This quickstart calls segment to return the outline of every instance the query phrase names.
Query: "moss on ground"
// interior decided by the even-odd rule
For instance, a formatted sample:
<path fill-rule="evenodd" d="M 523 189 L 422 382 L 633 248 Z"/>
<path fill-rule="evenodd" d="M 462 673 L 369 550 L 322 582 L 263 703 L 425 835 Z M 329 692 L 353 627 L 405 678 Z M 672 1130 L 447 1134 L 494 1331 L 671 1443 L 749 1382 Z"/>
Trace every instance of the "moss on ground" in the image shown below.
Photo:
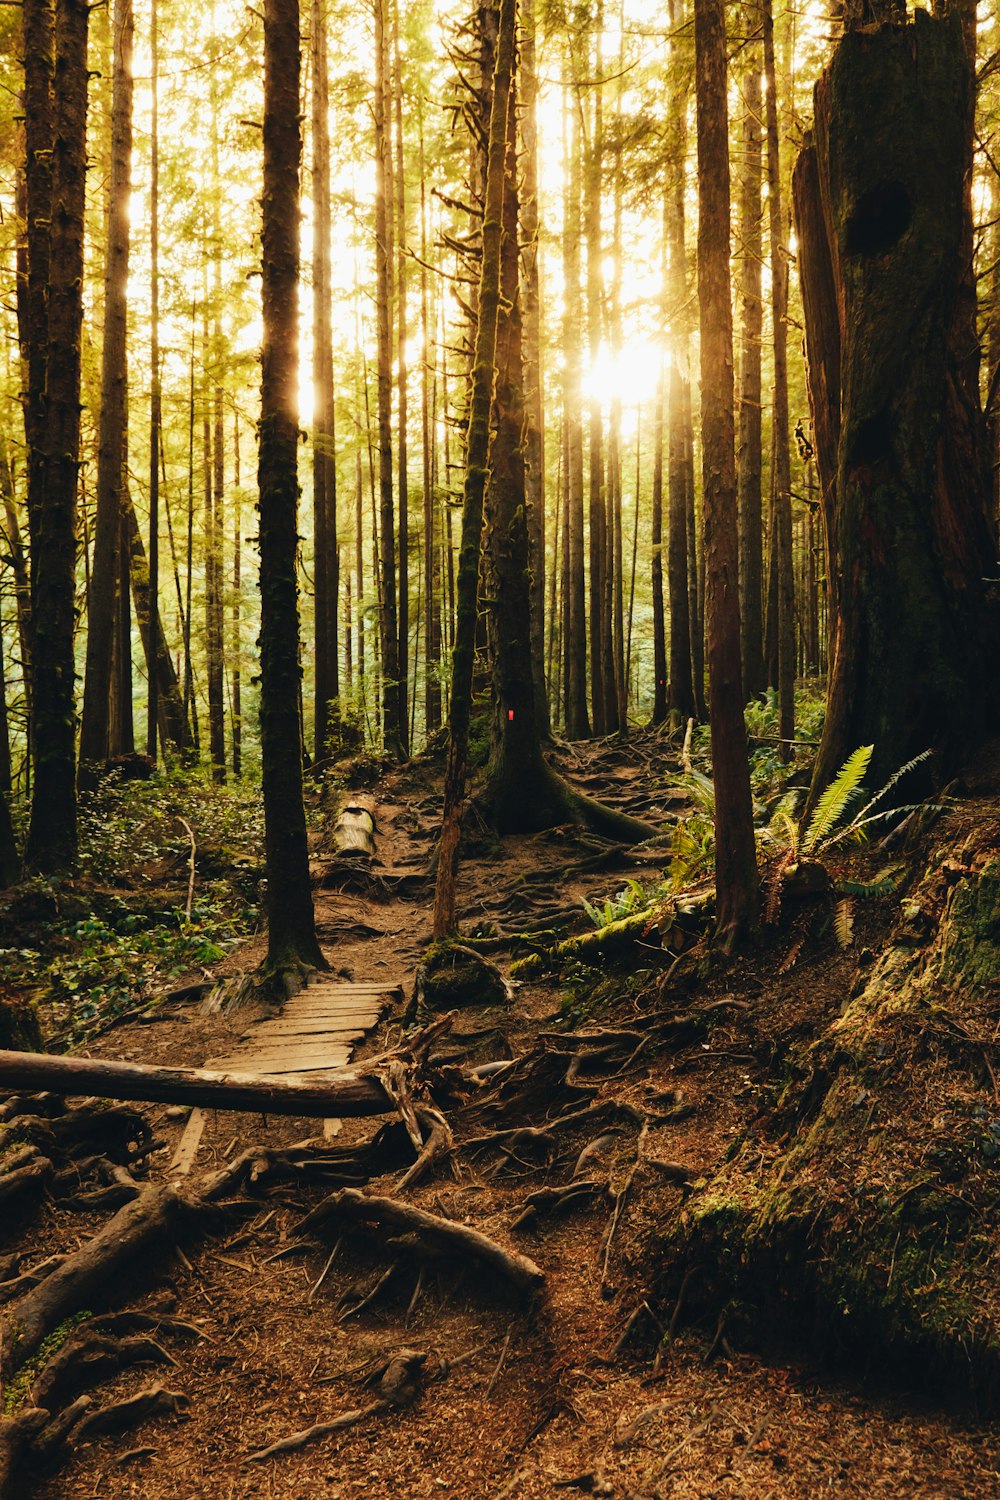
<path fill-rule="evenodd" d="M 811 1044 L 806 1065 L 788 1084 L 775 1111 L 756 1122 L 716 1175 L 695 1191 L 665 1243 L 668 1285 L 696 1267 L 702 1306 L 728 1304 L 737 1320 L 759 1340 L 791 1335 L 826 1350 L 871 1351 L 951 1394 L 962 1388 L 982 1406 L 995 1406 L 1000 1387 L 1000 1105 L 990 1056 L 1000 1019 L 1000 860 L 991 849 L 961 864 L 939 856 L 908 904 L 886 953 L 860 976 L 840 1012 Z M 913 931 L 913 906 L 922 913 L 922 938 Z"/>

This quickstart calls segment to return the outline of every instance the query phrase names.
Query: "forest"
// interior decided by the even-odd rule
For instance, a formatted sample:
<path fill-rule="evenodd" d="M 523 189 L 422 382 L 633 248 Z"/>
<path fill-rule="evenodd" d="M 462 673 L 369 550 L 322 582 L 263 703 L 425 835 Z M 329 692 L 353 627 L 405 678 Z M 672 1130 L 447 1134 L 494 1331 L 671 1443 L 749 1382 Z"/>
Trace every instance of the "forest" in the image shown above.
<path fill-rule="evenodd" d="M 539 1500 L 564 1492 L 637 1499 L 1000 1494 L 1000 1054 L 1000 11 L 968 1 L 808 0 L 641 0 L 211 0 L 5 0 L 0 12 L 0 1197 L 0 1499 L 409 1496 Z"/>

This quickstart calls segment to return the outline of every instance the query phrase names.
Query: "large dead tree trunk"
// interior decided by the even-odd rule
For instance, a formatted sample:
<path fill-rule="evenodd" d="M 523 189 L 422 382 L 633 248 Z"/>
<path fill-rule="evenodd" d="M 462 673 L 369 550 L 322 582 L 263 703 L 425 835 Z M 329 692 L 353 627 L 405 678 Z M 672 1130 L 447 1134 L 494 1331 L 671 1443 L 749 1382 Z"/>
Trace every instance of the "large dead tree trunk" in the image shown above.
<path fill-rule="evenodd" d="M 995 539 L 989 513 L 990 480 L 985 430 L 974 371 L 978 358 L 972 317 L 969 112 L 974 81 L 959 16 L 931 17 L 918 10 L 911 25 L 847 32 L 816 88 L 814 158 L 807 154 L 797 169 L 796 200 L 809 341 L 812 398 L 831 563 L 835 621 L 826 723 L 813 788 L 823 788 L 847 754 L 860 744 L 874 743 L 873 778 L 882 778 L 927 746 L 960 752 L 996 705 L 994 657 L 998 623 L 983 582 L 995 575 Z"/>

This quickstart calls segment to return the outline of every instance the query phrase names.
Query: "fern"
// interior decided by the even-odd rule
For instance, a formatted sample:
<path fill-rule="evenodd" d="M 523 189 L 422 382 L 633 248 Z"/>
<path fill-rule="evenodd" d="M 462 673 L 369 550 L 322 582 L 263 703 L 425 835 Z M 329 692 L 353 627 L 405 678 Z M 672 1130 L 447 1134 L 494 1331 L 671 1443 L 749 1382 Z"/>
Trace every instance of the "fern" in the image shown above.
<path fill-rule="evenodd" d="M 867 898 L 882 898 L 894 895 L 898 889 L 898 882 L 892 876 L 872 882 L 863 882 L 844 879 L 836 882 L 834 889 L 839 895 Z"/>
<path fill-rule="evenodd" d="M 819 851 L 842 817 L 866 774 L 874 748 L 873 744 L 860 747 L 851 754 L 836 777 L 827 787 L 820 798 L 801 844 L 801 851 L 806 854 Z"/>
<path fill-rule="evenodd" d="M 854 916 L 853 902 L 849 899 L 843 899 L 838 902 L 834 912 L 833 921 L 834 932 L 839 946 L 843 949 L 849 948 L 853 940 Z"/>

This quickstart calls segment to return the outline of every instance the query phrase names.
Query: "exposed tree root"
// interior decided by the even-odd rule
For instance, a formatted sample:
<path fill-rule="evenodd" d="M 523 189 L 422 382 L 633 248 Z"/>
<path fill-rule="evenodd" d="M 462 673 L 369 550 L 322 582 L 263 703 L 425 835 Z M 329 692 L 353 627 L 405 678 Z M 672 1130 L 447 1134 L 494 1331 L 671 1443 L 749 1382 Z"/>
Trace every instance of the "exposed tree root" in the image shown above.
<path fill-rule="evenodd" d="M 409 1405 L 415 1400 L 423 1386 L 428 1355 L 421 1351 L 405 1349 L 395 1354 L 382 1369 L 378 1379 L 379 1398 L 366 1405 L 344 1413 L 326 1422 L 315 1424 L 276 1442 L 248 1456 L 247 1462 L 262 1462 L 285 1453 L 299 1451 L 306 1446 L 336 1432 L 348 1429 L 371 1417 Z M 439 1366 L 439 1372 L 444 1373 L 448 1366 Z"/>
<path fill-rule="evenodd" d="M 345 1189 L 328 1196 L 298 1227 L 297 1233 L 310 1235 L 326 1229 L 330 1224 L 352 1223 L 405 1236 L 405 1244 L 421 1258 L 438 1259 L 443 1255 L 460 1260 L 472 1261 L 493 1271 L 523 1294 L 536 1295 L 544 1283 L 544 1273 L 533 1261 L 515 1252 L 506 1251 L 495 1241 L 471 1228 L 387 1197 L 368 1197 L 355 1189 Z"/>

